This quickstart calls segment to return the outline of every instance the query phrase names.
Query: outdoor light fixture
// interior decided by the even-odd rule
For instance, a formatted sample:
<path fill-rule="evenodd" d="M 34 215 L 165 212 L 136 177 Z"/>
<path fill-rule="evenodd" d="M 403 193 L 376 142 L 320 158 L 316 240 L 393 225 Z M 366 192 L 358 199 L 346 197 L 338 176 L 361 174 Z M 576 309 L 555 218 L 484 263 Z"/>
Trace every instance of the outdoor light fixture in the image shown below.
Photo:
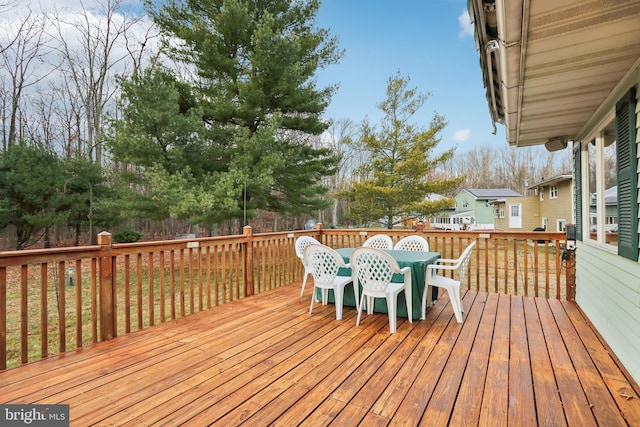
<path fill-rule="evenodd" d="M 550 152 L 552 152 L 564 149 L 567 147 L 567 138 L 564 136 L 560 136 L 552 138 L 545 143 L 545 148 Z"/>

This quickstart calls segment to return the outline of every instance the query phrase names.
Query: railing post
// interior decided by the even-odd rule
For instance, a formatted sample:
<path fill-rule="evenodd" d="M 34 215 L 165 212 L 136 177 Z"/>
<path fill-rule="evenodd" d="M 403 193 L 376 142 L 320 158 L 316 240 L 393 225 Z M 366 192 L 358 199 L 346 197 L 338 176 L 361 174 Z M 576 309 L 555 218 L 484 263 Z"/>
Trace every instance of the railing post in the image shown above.
<path fill-rule="evenodd" d="M 425 227 L 424 223 L 420 221 L 420 222 L 417 223 L 416 228 L 416 232 L 419 233 L 423 233 L 425 228 Z"/>
<path fill-rule="evenodd" d="M 566 291 L 566 296 L 567 300 L 571 301 L 575 301 L 575 250 L 565 250 L 568 254 L 566 261 Z"/>
<path fill-rule="evenodd" d="M 319 241 L 323 243 L 323 244 L 327 244 L 326 239 L 323 239 L 322 232 L 323 234 L 323 225 L 321 222 L 317 222 L 316 224 L 316 228 L 317 234 L 313 237 L 315 238 Z"/>
<path fill-rule="evenodd" d="M 115 330 L 116 320 L 114 306 L 115 301 L 114 296 L 113 271 L 112 258 L 111 252 L 112 238 L 111 234 L 103 231 L 97 235 L 98 240 L 97 243 L 101 246 L 100 265 L 99 291 L 100 301 L 100 329 L 101 341 L 112 339 L 115 335 Z"/>
<path fill-rule="evenodd" d="M 243 271 L 244 290 L 245 296 L 250 296 L 255 294 L 255 288 L 253 263 L 253 238 L 252 227 L 248 225 L 243 227 L 243 234 L 246 238 L 244 244 L 244 255 L 245 253 Z"/>

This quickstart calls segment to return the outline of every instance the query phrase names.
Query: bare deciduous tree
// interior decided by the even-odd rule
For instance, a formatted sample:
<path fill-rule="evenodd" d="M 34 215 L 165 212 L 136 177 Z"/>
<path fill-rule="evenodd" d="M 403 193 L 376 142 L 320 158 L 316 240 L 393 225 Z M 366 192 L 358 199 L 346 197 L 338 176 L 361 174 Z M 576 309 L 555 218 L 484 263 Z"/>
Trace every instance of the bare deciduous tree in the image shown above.
<path fill-rule="evenodd" d="M 3 83 L 6 96 L 5 100 L 3 120 L 5 127 L 3 135 L 3 146 L 5 150 L 15 143 L 18 131 L 21 101 L 24 91 L 29 87 L 35 85 L 49 74 L 47 67 L 38 67 L 43 61 L 48 49 L 46 45 L 48 38 L 45 32 L 45 21 L 42 16 L 32 14 L 30 10 L 25 18 L 19 21 L 14 26 L 7 22 L 2 39 L 11 41 L 0 49 L 0 58 L 4 75 Z"/>
<path fill-rule="evenodd" d="M 49 19 L 55 29 L 60 45 L 59 50 L 62 57 L 62 70 L 68 82 L 70 91 L 77 96 L 81 103 L 84 132 L 83 155 L 102 165 L 103 159 L 102 144 L 106 112 L 115 108 L 115 96 L 117 89 L 115 82 L 116 72 L 124 73 L 128 60 L 136 60 L 133 66 L 139 68 L 146 41 L 141 41 L 138 47 L 133 47 L 134 38 L 125 36 L 140 19 L 131 19 L 121 12 L 123 0 L 105 0 L 99 15 L 95 15 L 85 8 L 82 13 L 73 20 L 67 20 L 57 13 Z M 69 37 L 68 31 L 72 31 L 75 37 Z M 124 44 L 128 47 L 121 49 Z"/>

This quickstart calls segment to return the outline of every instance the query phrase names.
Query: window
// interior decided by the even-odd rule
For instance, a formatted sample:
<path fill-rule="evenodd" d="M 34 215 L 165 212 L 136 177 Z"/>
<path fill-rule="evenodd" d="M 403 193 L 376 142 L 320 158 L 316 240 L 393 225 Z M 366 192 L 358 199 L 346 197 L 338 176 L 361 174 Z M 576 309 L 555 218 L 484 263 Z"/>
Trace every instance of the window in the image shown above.
<path fill-rule="evenodd" d="M 540 201 L 544 201 L 545 197 L 544 196 L 545 191 L 545 187 L 540 187 L 539 195 Z"/>
<path fill-rule="evenodd" d="M 468 201 L 464 200 L 462 203 L 462 208 L 468 208 L 469 204 Z"/>
<path fill-rule="evenodd" d="M 577 151 L 573 161 L 576 174 L 576 221 L 580 228 L 576 236 L 611 249 L 617 248 L 618 255 L 638 261 L 637 153 L 636 136 L 635 92 L 632 88 L 616 105 L 615 112 L 611 112 L 588 140 L 583 142 L 581 151 Z"/>
<path fill-rule="evenodd" d="M 550 195 L 550 199 L 554 199 L 558 197 L 558 185 L 556 184 L 554 184 L 550 186 L 549 191 Z"/>
<path fill-rule="evenodd" d="M 545 229 L 543 230 L 548 230 L 548 218 L 542 218 L 541 227 Z"/>
<path fill-rule="evenodd" d="M 503 204 L 502 203 L 499 207 L 499 218 L 505 218 L 505 205 Z"/>
<path fill-rule="evenodd" d="M 558 219 L 557 222 L 557 231 L 560 232 L 565 232 L 566 230 L 566 220 L 562 219 Z"/>

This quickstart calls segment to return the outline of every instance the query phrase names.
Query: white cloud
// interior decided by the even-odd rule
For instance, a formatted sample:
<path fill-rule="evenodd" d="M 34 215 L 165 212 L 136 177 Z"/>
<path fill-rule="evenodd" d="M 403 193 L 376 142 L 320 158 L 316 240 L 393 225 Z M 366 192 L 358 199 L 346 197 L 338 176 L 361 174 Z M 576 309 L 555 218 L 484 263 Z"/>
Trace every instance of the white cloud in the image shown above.
<path fill-rule="evenodd" d="M 458 22 L 460 26 L 459 38 L 461 39 L 467 36 L 474 37 L 474 28 L 467 10 L 464 10 L 458 18 Z"/>
<path fill-rule="evenodd" d="M 469 129 L 462 129 L 455 131 L 453 136 L 453 140 L 457 142 L 464 142 L 470 139 L 471 135 L 471 130 Z"/>

